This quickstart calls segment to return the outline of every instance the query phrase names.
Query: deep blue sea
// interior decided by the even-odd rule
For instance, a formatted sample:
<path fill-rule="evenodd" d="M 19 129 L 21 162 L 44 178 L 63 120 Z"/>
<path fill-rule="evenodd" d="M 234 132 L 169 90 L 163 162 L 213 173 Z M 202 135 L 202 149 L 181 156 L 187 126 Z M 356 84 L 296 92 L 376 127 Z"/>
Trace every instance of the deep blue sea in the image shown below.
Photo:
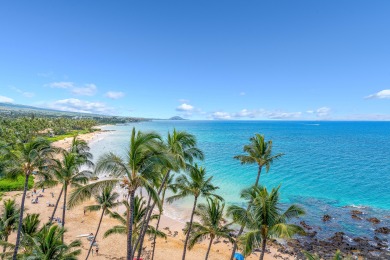
<path fill-rule="evenodd" d="M 96 159 L 102 153 L 111 151 L 120 155 L 125 153 L 132 127 L 145 131 L 156 131 L 164 137 L 174 128 L 187 131 L 197 136 L 200 148 L 204 151 L 206 157 L 203 163 L 208 173 L 214 176 L 214 183 L 220 187 L 219 194 L 223 196 L 228 204 L 243 204 L 238 195 L 242 189 L 254 183 L 257 172 L 257 166 L 243 166 L 232 157 L 242 153 L 242 146 L 247 144 L 251 136 L 256 133 L 264 134 L 267 140 L 273 140 L 273 153 L 285 153 L 283 157 L 272 165 L 268 173 L 262 172 L 260 183 L 270 188 L 280 185 L 283 204 L 298 203 L 306 209 L 307 213 L 303 219 L 311 225 L 318 226 L 324 236 L 341 230 L 351 235 L 373 235 L 373 231 L 376 227 L 364 219 L 360 221 L 351 219 L 350 210 L 360 208 L 364 213 L 363 218 L 375 216 L 383 221 L 377 226 L 390 226 L 390 122 L 321 122 L 241 121 L 153 121 L 126 125 L 107 126 L 103 129 L 115 130 L 102 139 L 90 144 Z M 186 207 L 170 213 L 178 218 L 183 217 Z M 321 218 L 325 213 L 334 217 L 330 223 L 322 223 Z"/>

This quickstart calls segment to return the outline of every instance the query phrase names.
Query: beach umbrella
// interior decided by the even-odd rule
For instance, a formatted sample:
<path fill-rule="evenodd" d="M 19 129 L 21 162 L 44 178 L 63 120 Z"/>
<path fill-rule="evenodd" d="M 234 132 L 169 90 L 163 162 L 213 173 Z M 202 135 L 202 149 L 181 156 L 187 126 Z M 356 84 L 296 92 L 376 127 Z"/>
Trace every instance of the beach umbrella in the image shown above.
<path fill-rule="evenodd" d="M 234 259 L 237 260 L 244 260 L 244 256 L 243 255 L 239 253 L 235 253 L 234 255 Z"/>

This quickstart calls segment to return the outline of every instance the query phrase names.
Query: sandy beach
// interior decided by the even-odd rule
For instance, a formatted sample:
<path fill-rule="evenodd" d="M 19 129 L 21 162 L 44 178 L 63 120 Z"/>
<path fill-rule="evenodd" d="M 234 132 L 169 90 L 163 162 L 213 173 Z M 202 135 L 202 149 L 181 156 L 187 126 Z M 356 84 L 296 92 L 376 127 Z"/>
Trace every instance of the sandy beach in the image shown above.
<path fill-rule="evenodd" d="M 183 247 L 184 236 L 182 229 L 184 225 L 180 222 L 163 215 L 160 225 L 161 229 L 168 235 L 167 239 L 157 239 L 155 260 L 175 259 L 181 259 Z M 88 212 L 84 214 L 83 206 L 95 204 L 93 199 L 69 210 L 66 215 L 66 226 L 67 232 L 64 239 L 68 243 L 76 239 L 77 236 L 84 234 L 95 233 L 101 212 Z M 120 224 L 115 220 L 104 216 L 97 240 L 99 247 L 99 256 L 94 255 L 92 259 L 125 259 L 126 249 L 126 237 L 122 235 L 113 235 L 107 238 L 103 239 L 103 235 L 106 230 L 115 225 Z M 55 203 L 62 187 L 58 186 L 53 188 L 47 189 L 43 192 L 40 190 L 36 191 L 44 196 L 39 198 L 39 204 L 31 204 L 31 198 L 26 199 L 26 213 L 39 213 L 41 217 L 42 223 L 48 221 L 52 213 L 53 207 L 48 207 L 47 203 Z M 229 259 L 231 253 L 232 245 L 222 239 L 213 244 L 210 254 L 209 259 L 214 260 Z M 208 241 L 204 242 L 195 246 L 192 250 L 188 251 L 186 259 L 193 260 L 201 259 L 205 257 Z M 80 135 L 80 137 L 88 142 L 92 142 L 107 134 L 107 132 L 97 131 L 96 132 Z M 81 238 L 82 244 L 82 253 L 79 257 L 79 259 L 85 258 L 88 249 L 89 243 L 86 238 Z M 56 147 L 68 148 L 71 142 L 71 137 L 54 143 Z M 20 203 L 22 192 L 7 192 L 3 199 L 10 197 L 15 198 L 18 203 Z M 274 255 L 280 255 L 275 248 L 269 247 L 271 253 L 267 253 L 265 259 L 276 259 Z M 145 247 L 147 252 L 152 250 L 150 242 L 146 237 Z M 245 259 L 259 259 L 260 252 L 253 254 Z M 60 205 L 57 211 L 56 217 L 62 217 L 62 205 Z M 11 235 L 10 241 L 15 241 L 15 234 Z M 288 257 L 282 256 L 285 260 Z M 50 194 L 54 192 L 54 197 Z M 143 259 L 148 259 L 146 255 Z M 27 194 L 31 194 L 30 190 Z"/>

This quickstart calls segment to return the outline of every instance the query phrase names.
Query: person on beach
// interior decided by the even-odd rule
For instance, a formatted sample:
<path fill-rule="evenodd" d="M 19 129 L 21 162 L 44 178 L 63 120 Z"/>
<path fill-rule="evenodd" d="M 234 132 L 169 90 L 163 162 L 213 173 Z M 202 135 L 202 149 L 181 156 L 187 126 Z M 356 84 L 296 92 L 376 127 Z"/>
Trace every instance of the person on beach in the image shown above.
<path fill-rule="evenodd" d="M 99 248 L 97 246 L 95 252 L 96 252 L 96 256 L 98 256 L 98 254 Z"/>
<path fill-rule="evenodd" d="M 92 247 L 91 251 L 93 257 L 94 255 L 94 249 Z"/>

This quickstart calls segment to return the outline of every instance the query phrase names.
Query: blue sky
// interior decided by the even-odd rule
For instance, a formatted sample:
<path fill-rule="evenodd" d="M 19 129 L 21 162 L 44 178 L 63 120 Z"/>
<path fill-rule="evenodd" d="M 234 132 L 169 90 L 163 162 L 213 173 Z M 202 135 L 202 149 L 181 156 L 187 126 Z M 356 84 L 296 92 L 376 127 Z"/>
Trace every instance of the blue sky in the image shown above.
<path fill-rule="evenodd" d="M 221 1 L 165 1 L 3 1 L 0 6 L 0 101 L 66 110 L 134 116 L 166 118 L 177 115 L 192 119 L 251 119 L 320 120 L 324 119 L 349 120 L 390 120 L 390 1 L 339 0 L 335 1 Z"/>

